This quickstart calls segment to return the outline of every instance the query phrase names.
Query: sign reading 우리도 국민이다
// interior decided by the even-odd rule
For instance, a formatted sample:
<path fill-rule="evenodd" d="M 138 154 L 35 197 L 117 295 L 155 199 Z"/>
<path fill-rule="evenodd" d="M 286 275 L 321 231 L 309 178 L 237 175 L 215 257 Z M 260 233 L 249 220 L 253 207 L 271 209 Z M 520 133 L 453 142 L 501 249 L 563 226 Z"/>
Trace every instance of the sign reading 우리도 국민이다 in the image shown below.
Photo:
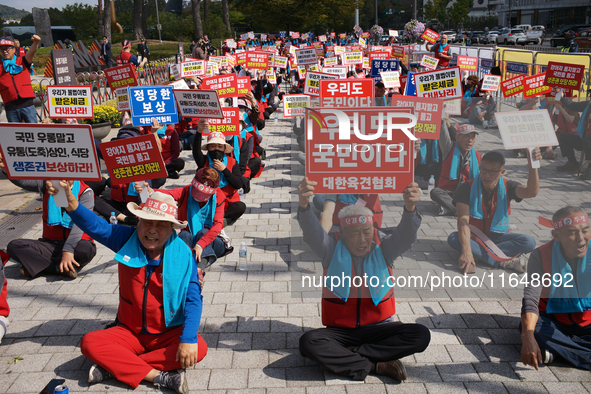
<path fill-rule="evenodd" d="M 372 79 L 356 79 L 336 80 L 329 80 L 331 79 L 320 80 L 320 107 L 370 107 L 374 98 L 374 83 Z"/>

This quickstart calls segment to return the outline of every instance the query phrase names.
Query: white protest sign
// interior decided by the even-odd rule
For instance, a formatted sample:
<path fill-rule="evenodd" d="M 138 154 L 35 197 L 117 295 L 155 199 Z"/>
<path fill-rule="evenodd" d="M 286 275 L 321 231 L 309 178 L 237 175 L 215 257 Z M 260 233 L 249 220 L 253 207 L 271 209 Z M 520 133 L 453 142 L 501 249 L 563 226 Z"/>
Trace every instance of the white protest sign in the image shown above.
<path fill-rule="evenodd" d="M 47 86 L 47 95 L 49 111 L 49 118 L 93 118 L 93 110 L 91 86 L 77 85 L 79 86 L 58 85 L 60 86 Z"/>
<path fill-rule="evenodd" d="M 445 100 L 444 102 L 445 112 L 450 115 L 461 115 L 461 99 L 454 99 L 452 100 Z"/>
<path fill-rule="evenodd" d="M 130 109 L 130 102 L 127 87 L 121 87 L 123 88 L 119 88 L 115 89 L 115 94 L 117 103 L 117 107 L 118 111 L 129 111 Z"/>
<path fill-rule="evenodd" d="M 461 98 L 463 95 L 460 75 L 460 71 L 458 67 L 453 67 L 444 69 L 419 73 L 414 73 L 413 76 L 415 83 L 417 97 L 444 98 L 443 99 Z"/>
<path fill-rule="evenodd" d="M 195 61 L 184 62 L 180 63 L 181 70 L 180 75 L 181 78 L 196 76 L 202 76 L 206 74 L 206 60 L 199 60 Z"/>
<path fill-rule="evenodd" d="M 329 58 L 325 58 L 324 61 L 324 67 L 338 66 L 338 59 L 335 57 L 331 57 Z"/>
<path fill-rule="evenodd" d="M 296 57 L 297 65 L 307 65 L 316 64 L 318 60 L 317 57 L 316 52 L 317 51 L 313 48 L 309 49 L 304 49 L 296 50 L 295 53 Z"/>
<path fill-rule="evenodd" d="M 363 54 L 360 50 L 355 52 L 346 52 L 342 54 L 342 64 L 345 65 L 351 65 L 362 64 L 363 62 Z"/>
<path fill-rule="evenodd" d="M 0 123 L 0 147 L 9 179 L 65 180 L 80 180 L 97 181 L 101 179 L 99 164 L 94 143 L 94 137 L 90 125 L 66 124 L 46 124 Z"/>
<path fill-rule="evenodd" d="M 506 150 L 517 149 L 529 149 L 531 153 L 534 147 L 559 145 L 554 127 L 549 114 L 545 108 L 540 110 L 519 111 L 507 112 L 495 112 L 495 117 L 504 146 Z M 539 168 L 539 160 L 532 162 L 532 168 Z"/>
<path fill-rule="evenodd" d="M 181 78 L 180 75 L 180 65 L 178 64 L 171 64 L 170 67 L 170 73 L 174 76 L 175 80 L 177 80 Z"/>
<path fill-rule="evenodd" d="M 277 56 L 278 55 L 274 56 L 274 67 L 277 67 L 282 69 L 286 69 L 287 67 L 287 57 Z"/>
<path fill-rule="evenodd" d="M 336 75 L 341 79 L 346 79 L 347 77 L 347 67 L 345 66 L 338 66 L 336 67 L 324 67 L 323 70 L 324 73 L 332 74 Z"/>
<path fill-rule="evenodd" d="M 284 95 L 283 98 L 284 117 L 290 117 L 297 116 L 305 114 L 305 109 L 311 106 L 310 102 L 311 98 L 310 96 L 301 94 L 295 94 L 293 95 Z"/>
<path fill-rule="evenodd" d="M 400 76 L 398 71 L 389 71 L 387 72 L 380 72 L 381 78 L 385 88 L 397 88 L 401 87 L 400 80 Z"/>
<path fill-rule="evenodd" d="M 174 95 L 180 112 L 182 117 L 191 117 L 205 118 L 224 119 L 224 117 L 216 90 L 188 90 L 173 90 Z"/>
<path fill-rule="evenodd" d="M 396 30 L 389 30 L 389 36 L 392 37 L 398 37 L 398 31 Z"/>
<path fill-rule="evenodd" d="M 437 64 L 438 66 L 439 59 L 426 55 L 424 55 L 421 61 L 420 66 L 426 68 L 430 70 L 433 70 L 437 69 Z"/>
<path fill-rule="evenodd" d="M 319 81 L 322 79 L 338 79 L 340 78 L 336 75 L 324 73 L 314 72 L 306 72 L 306 77 L 305 82 L 304 89 L 303 93 L 311 96 L 320 97 L 320 86 Z"/>
<path fill-rule="evenodd" d="M 480 90 L 482 91 L 486 91 L 497 92 L 499 88 L 501 80 L 501 76 L 487 74 L 487 75 L 484 76 L 481 88 Z"/>
<path fill-rule="evenodd" d="M 173 86 L 173 89 L 178 89 L 183 90 L 189 89 L 189 87 L 184 79 L 179 79 L 179 80 L 172 82 L 169 85 Z"/>

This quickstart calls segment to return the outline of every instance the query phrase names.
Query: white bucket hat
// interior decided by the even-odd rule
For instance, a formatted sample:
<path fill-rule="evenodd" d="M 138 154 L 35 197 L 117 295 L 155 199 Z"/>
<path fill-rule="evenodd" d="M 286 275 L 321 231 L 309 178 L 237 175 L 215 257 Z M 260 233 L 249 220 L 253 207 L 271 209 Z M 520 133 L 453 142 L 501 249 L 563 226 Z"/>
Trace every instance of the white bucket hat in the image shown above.
<path fill-rule="evenodd" d="M 132 202 L 126 204 L 129 211 L 140 219 L 160 221 L 167 221 L 173 223 L 173 227 L 176 229 L 181 229 L 187 227 L 187 221 L 181 222 L 178 219 L 178 207 L 176 202 L 172 196 L 159 192 L 153 192 L 146 201 L 139 206 Z"/>
<path fill-rule="evenodd" d="M 206 151 L 208 150 L 207 145 L 212 144 L 221 144 L 225 145 L 225 149 L 224 152 L 226 153 L 230 153 L 233 151 L 233 147 L 229 144 L 226 141 L 224 134 L 220 132 L 213 132 L 208 135 L 206 143 L 202 145 L 202 150 Z"/>

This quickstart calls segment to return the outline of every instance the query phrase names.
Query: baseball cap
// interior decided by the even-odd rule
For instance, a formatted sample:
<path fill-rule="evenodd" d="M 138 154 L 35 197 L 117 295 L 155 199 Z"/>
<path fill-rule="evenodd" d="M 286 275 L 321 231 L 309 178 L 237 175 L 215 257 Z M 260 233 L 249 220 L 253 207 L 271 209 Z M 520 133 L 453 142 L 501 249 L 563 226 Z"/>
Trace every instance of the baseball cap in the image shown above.
<path fill-rule="evenodd" d="M 0 37 L 0 46 L 13 46 L 15 45 L 13 40 L 12 38 L 7 36 L 2 36 L 4 37 Z"/>
<path fill-rule="evenodd" d="M 456 135 L 465 134 L 476 133 L 478 136 L 479 132 L 475 129 L 475 126 L 471 124 L 467 124 L 459 125 L 457 122 L 455 126 L 456 130 Z"/>

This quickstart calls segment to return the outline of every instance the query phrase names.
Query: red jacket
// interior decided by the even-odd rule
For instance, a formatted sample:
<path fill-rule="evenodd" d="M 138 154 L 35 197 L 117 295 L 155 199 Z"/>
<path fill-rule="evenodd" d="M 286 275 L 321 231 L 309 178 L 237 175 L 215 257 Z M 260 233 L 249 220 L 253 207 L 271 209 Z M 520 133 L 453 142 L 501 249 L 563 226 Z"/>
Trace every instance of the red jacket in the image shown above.
<path fill-rule="evenodd" d="M 374 306 L 368 287 L 364 286 L 361 287 L 351 286 L 349 296 L 346 302 L 338 298 L 325 287 L 323 289 L 323 296 L 321 304 L 322 308 L 322 324 L 329 327 L 333 327 L 356 328 L 373 324 L 384 320 L 395 314 L 395 301 L 393 289 L 390 289 L 379 304 Z M 363 276 L 365 272 L 355 273 L 355 267 L 351 261 L 352 267 L 351 275 L 352 279 L 356 275 Z M 379 245 L 380 243 L 376 230 L 374 228 L 374 242 Z M 392 276 L 392 268 L 388 266 L 389 275 Z M 329 269 L 324 269 L 324 275 L 325 277 Z"/>
<path fill-rule="evenodd" d="M 196 243 L 203 249 L 212 243 L 219 234 L 223 228 L 224 208 L 224 204 L 225 196 L 219 188 L 216 191 L 216 208 L 213 220 L 213 225 L 201 239 Z M 177 188 L 171 190 L 159 189 L 157 191 L 170 195 L 174 198 L 178 205 L 178 221 L 184 221 L 188 220 L 187 215 L 187 209 L 188 199 L 192 197 L 190 193 L 190 189 L 191 185 L 190 184 L 183 187 Z M 189 231 L 189 226 L 181 230 L 184 231 Z M 204 203 L 199 203 L 199 207 L 203 207 Z"/>
<path fill-rule="evenodd" d="M 71 230 L 70 228 L 66 228 L 60 225 L 51 226 L 47 225 L 48 213 L 47 205 L 49 198 L 49 194 L 47 190 L 46 190 L 43 197 L 43 209 L 42 214 L 43 226 L 43 230 L 42 237 L 49 240 L 59 241 L 63 241 L 67 240 Z M 82 181 L 80 183 L 80 189 L 79 193 L 78 198 L 86 191 L 90 188 Z M 85 233 L 84 232 L 81 239 L 88 240 L 94 240 Z"/>
<path fill-rule="evenodd" d="M 0 66 L 0 95 L 4 103 L 8 103 L 21 98 L 34 98 L 35 94 L 32 88 L 30 73 L 29 69 L 23 65 L 23 58 L 16 56 L 16 64 L 22 67 L 23 71 L 15 75 L 12 75 L 4 70 L 4 67 Z"/>
<path fill-rule="evenodd" d="M 482 208 L 483 215 L 483 219 L 476 219 L 470 216 L 470 223 L 482 231 L 486 233 L 490 233 L 490 227 L 496 211 L 497 205 L 497 195 L 496 190 L 493 194 L 491 206 L 491 211 L 487 212 L 485 205 L 484 207 L 485 202 L 483 200 L 483 210 Z M 510 216 L 511 213 L 511 208 L 510 203 L 507 197 L 508 208 L 507 206 L 507 211 Z M 507 190 L 507 179 L 502 178 L 505 184 L 505 190 Z M 471 188 L 475 179 L 467 181 L 470 185 Z"/>
<path fill-rule="evenodd" d="M 130 62 L 131 53 L 127 52 L 121 52 L 120 55 L 117 56 L 116 59 L 117 66 L 120 66 L 125 64 L 129 64 Z"/>
<path fill-rule="evenodd" d="M 137 334 L 141 333 L 143 326 L 149 334 L 158 334 L 174 328 L 175 327 L 166 327 L 162 299 L 163 301 L 163 291 L 162 264 L 160 264 L 146 280 L 146 274 L 145 267 L 139 268 L 133 268 L 120 263 L 118 265 L 119 289 L 120 299 L 117 316 L 120 322 Z"/>
<path fill-rule="evenodd" d="M 444 190 L 452 191 L 456 190 L 460 179 L 462 183 L 468 181 L 470 165 L 467 165 L 456 180 L 450 180 L 449 177 L 454 148 L 455 148 L 455 144 L 442 164 L 442 168 L 438 182 L 438 187 Z M 481 159 L 481 152 L 475 151 L 479 164 Z"/>
<path fill-rule="evenodd" d="M 236 190 L 232 185 L 228 183 L 228 184 L 221 189 L 224 195 L 226 200 L 230 203 L 236 202 L 240 201 L 240 197 Z M 227 161 L 226 167 L 231 173 L 233 168 L 237 163 L 233 157 L 226 155 Z M 209 160 L 205 159 L 205 167 L 209 167 Z"/>
<path fill-rule="evenodd" d="M 162 147 L 161 151 L 163 159 L 165 164 L 169 164 L 173 160 L 177 159 L 180 154 L 180 149 L 179 138 L 177 133 L 172 125 L 168 125 L 165 132 L 165 137 L 161 138 L 160 139 Z"/>
<path fill-rule="evenodd" d="M 587 326 L 591 324 L 591 310 L 586 311 L 571 313 L 556 313 L 552 314 L 559 322 L 565 325 L 572 325 L 576 324 L 583 327 Z M 553 274 L 552 269 L 552 248 L 554 240 L 539 247 L 541 254 L 544 273 Z M 539 312 L 545 312 L 550 291 L 550 287 L 543 287 L 541 296 L 539 302 Z"/>

